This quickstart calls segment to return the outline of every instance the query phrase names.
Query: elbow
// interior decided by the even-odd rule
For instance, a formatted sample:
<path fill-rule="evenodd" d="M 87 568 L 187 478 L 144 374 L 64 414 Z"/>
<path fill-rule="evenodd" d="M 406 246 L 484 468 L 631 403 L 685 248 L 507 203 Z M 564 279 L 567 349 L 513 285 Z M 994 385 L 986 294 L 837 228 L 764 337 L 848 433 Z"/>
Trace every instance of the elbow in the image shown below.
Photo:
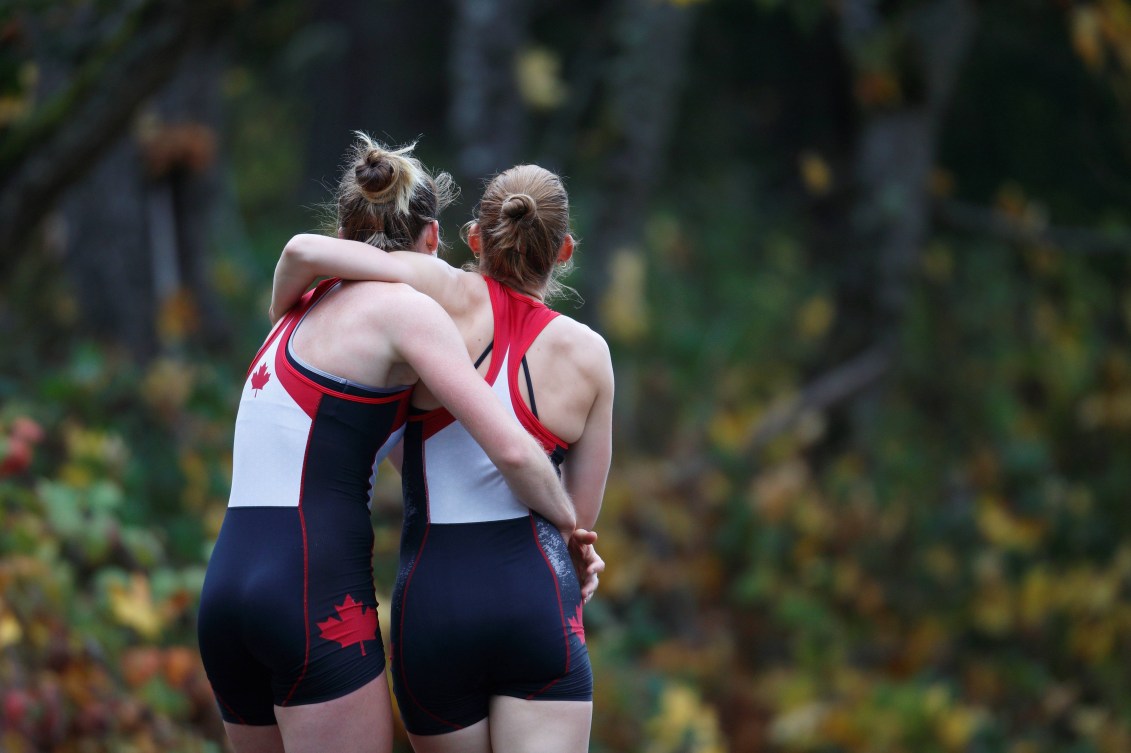
<path fill-rule="evenodd" d="M 304 252 L 304 243 L 305 237 L 303 233 L 292 237 L 285 245 L 282 252 L 279 264 L 300 269 L 305 269 L 309 261 L 308 257 Z"/>
<path fill-rule="evenodd" d="M 534 466 L 542 462 L 545 456 L 535 450 L 532 442 L 515 441 L 507 443 L 497 451 L 497 456 L 494 460 L 495 464 L 509 477 L 519 475 L 530 472 Z"/>
<path fill-rule="evenodd" d="M 319 262 L 318 245 L 325 237 L 314 234 L 305 233 L 293 236 L 286 244 L 280 257 L 279 266 L 287 268 L 289 274 L 296 274 L 313 277 L 321 273 L 318 268 Z"/>
<path fill-rule="evenodd" d="M 546 483 L 552 483 L 554 487 L 552 490 L 540 485 L 540 496 L 546 496 L 539 505 L 529 505 L 533 500 L 524 500 L 529 506 L 534 507 L 562 531 L 572 531 L 577 526 L 577 514 L 564 489 L 554 475 L 551 463 L 537 443 L 528 438 L 527 441 L 516 442 L 500 449 L 496 463 L 507 478 L 535 478 L 545 474 Z"/>

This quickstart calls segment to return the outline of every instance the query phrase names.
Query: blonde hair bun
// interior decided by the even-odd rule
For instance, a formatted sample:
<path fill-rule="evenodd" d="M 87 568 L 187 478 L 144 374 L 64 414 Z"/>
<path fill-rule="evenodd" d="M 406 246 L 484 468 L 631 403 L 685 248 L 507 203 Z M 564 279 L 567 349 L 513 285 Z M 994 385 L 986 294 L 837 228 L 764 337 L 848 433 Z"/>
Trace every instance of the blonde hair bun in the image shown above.
<path fill-rule="evenodd" d="M 355 177 L 362 196 L 371 203 L 385 203 L 391 199 L 390 195 L 395 189 L 400 168 L 397 160 L 393 159 L 389 153 L 377 148 L 370 148 L 355 167 Z"/>

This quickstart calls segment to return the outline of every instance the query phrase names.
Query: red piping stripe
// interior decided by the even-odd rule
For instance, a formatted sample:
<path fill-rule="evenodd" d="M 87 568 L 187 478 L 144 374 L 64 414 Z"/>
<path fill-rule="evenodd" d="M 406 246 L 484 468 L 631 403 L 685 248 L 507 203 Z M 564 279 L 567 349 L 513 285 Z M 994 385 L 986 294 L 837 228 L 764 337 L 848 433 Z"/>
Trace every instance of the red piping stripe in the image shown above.
<path fill-rule="evenodd" d="M 219 694 L 214 692 L 214 694 L 217 699 L 224 707 L 227 711 L 237 719 L 239 724 L 247 725 L 248 724 L 241 715 L 236 712 Z"/>
<path fill-rule="evenodd" d="M 305 476 L 310 447 L 311 431 L 308 435 L 308 442 L 302 466 L 303 472 L 300 481 L 300 493 L 297 507 L 302 535 L 303 547 L 303 609 L 305 633 L 305 650 L 302 671 L 280 706 L 286 706 L 305 677 L 309 665 L 310 643 L 310 629 L 308 593 L 309 589 L 309 551 L 303 506 L 305 487 Z"/>

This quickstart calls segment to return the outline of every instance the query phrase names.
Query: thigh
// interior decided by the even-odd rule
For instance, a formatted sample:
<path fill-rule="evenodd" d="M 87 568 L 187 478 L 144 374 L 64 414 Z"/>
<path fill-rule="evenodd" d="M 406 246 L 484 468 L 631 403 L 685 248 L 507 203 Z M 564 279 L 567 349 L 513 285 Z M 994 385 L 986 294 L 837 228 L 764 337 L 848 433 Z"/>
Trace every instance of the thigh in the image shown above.
<path fill-rule="evenodd" d="M 359 753 L 389 753 L 392 745 L 392 727 L 391 706 L 386 675 L 383 671 L 379 676 L 357 690 L 339 698 L 325 702 L 274 708 L 287 753 L 321 753 L 325 751 L 349 751 Z"/>
<path fill-rule="evenodd" d="M 584 753 L 588 750 L 593 706 L 592 701 L 563 701 L 527 700 L 506 696 L 496 696 L 491 699 L 489 720 L 491 743 L 494 750 L 510 753 Z"/>
<path fill-rule="evenodd" d="M 260 726 L 225 722 L 224 726 L 229 740 L 235 753 L 284 753 L 283 741 L 278 726 L 273 724 Z"/>
<path fill-rule="evenodd" d="M 484 719 L 463 729 L 441 734 L 429 735 L 408 735 L 415 753 L 491 753 L 492 751 L 488 720 Z"/>

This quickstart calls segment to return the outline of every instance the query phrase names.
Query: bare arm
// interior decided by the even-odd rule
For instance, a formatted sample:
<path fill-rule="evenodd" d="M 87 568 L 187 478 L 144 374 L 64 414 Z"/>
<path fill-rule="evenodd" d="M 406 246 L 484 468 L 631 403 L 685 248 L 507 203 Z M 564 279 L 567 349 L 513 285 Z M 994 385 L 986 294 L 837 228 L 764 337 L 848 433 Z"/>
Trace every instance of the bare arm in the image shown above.
<path fill-rule="evenodd" d="M 426 254 L 411 252 L 388 252 L 364 243 L 315 234 L 298 234 L 286 244 L 275 269 L 270 310 L 271 321 L 275 322 L 298 301 L 313 281 L 319 277 L 328 276 L 354 280 L 371 280 L 405 283 L 433 297 L 444 282 L 458 272 L 443 261 Z"/>
<path fill-rule="evenodd" d="M 452 322 L 436 302 L 417 296 L 411 306 L 402 307 L 398 314 L 407 320 L 395 329 L 400 334 L 395 344 L 403 359 L 412 366 L 436 398 L 440 400 L 480 445 L 502 474 L 515 495 L 527 505 L 544 516 L 568 536 L 576 526 L 576 512 L 546 453 L 538 443 L 507 411 L 467 358 L 464 342 Z"/>
<path fill-rule="evenodd" d="M 601 350 L 594 352 L 597 393 L 588 415 L 580 438 L 571 444 L 568 456 L 562 467 L 563 480 L 577 510 L 578 526 L 585 529 L 592 529 L 600 511 L 612 457 L 612 413 L 614 390 L 614 376 L 607 346 L 599 336 L 594 335 L 594 341 Z"/>

